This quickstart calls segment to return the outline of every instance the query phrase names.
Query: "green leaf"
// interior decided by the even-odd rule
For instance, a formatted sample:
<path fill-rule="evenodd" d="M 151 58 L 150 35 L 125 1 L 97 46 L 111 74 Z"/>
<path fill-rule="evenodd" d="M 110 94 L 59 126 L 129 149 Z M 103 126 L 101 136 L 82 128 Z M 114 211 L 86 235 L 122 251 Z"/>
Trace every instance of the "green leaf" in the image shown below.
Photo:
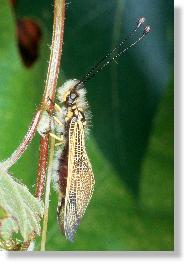
<path fill-rule="evenodd" d="M 43 207 L 42 203 L 35 198 L 24 185 L 17 182 L 7 173 L 0 168 L 0 207 L 5 211 L 7 215 L 7 219 L 2 219 L 4 222 L 0 226 L 0 236 L 5 240 L 9 240 L 12 236 L 12 232 L 16 232 L 20 231 L 24 241 L 26 241 L 30 239 L 31 234 L 36 233 L 34 234 L 40 235 L 40 220 L 43 214 Z"/>
<path fill-rule="evenodd" d="M 1 213 L 0 220 L 0 239 L 6 240 L 6 241 L 11 239 L 11 237 L 14 232 L 17 233 L 18 231 L 18 226 L 16 221 L 6 213 L 8 212 L 6 211 L 1 207 L 0 208 L 0 215 Z M 2 215 L 3 214 L 5 215 Z"/>
<path fill-rule="evenodd" d="M 153 130 L 149 145 L 147 154 L 143 164 L 143 173 L 141 183 L 141 199 L 142 205 L 150 210 L 173 214 L 171 213 L 173 212 L 174 194 L 174 129 L 173 125 L 174 111 L 174 95 L 173 82 L 171 81 L 167 90 L 165 96 L 160 104 L 158 113 L 153 122 Z"/>

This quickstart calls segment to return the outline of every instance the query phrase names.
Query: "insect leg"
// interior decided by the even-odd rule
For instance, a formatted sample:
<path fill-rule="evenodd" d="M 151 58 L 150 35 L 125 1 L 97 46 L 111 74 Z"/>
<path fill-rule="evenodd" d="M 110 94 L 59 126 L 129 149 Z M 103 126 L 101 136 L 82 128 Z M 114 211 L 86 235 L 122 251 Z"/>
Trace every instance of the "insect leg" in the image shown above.
<path fill-rule="evenodd" d="M 55 146 L 59 146 L 64 144 L 64 140 L 63 142 L 56 143 Z"/>
<path fill-rule="evenodd" d="M 61 107 L 57 104 L 55 102 L 54 107 L 55 111 L 59 112 L 63 112 L 62 111 Z"/>
<path fill-rule="evenodd" d="M 61 134 L 61 137 L 56 135 L 52 133 L 49 133 L 51 137 L 55 138 L 57 140 L 62 143 L 64 140 L 63 136 Z"/>
<path fill-rule="evenodd" d="M 55 116 L 53 116 L 53 118 L 59 125 L 63 127 L 64 126 L 60 120 Z"/>

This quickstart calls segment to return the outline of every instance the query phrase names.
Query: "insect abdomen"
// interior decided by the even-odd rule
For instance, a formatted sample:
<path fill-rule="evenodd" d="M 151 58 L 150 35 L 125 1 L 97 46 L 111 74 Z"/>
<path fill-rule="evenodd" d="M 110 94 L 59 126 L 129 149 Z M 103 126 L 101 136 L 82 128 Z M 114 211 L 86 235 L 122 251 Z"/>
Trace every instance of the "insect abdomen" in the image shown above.
<path fill-rule="evenodd" d="M 58 205 L 57 210 L 57 214 L 58 222 L 60 227 L 64 234 L 64 216 L 65 200 L 66 188 L 67 184 L 68 168 L 68 140 L 63 150 L 63 152 L 60 158 L 59 159 L 59 165 L 58 174 L 60 175 L 58 180 L 59 188 Z"/>

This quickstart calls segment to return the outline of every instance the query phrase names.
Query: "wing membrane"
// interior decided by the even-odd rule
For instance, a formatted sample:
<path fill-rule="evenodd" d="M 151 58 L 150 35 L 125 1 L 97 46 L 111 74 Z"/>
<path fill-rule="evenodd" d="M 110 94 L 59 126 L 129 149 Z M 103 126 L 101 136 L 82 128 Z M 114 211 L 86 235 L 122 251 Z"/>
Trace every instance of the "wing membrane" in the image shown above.
<path fill-rule="evenodd" d="M 70 240 L 73 240 L 76 231 L 80 221 L 83 216 L 91 198 L 93 192 L 94 184 L 94 177 L 91 165 L 86 152 L 85 146 L 85 142 L 84 129 L 82 121 L 74 117 L 71 121 L 70 125 L 69 134 L 69 145 L 68 168 L 68 173 L 66 193 L 65 201 L 64 222 L 64 229 L 66 237 Z"/>

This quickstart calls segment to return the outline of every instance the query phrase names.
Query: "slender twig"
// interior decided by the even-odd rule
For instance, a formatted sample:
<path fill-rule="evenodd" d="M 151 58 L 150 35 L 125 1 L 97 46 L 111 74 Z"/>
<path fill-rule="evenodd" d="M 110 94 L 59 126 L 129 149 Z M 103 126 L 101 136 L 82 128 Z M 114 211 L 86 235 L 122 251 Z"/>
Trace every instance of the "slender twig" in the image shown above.
<path fill-rule="evenodd" d="M 53 101 L 55 97 L 56 88 L 57 84 L 59 69 L 62 51 L 63 38 L 64 32 L 65 9 L 65 0 L 55 0 L 54 3 L 54 16 L 53 33 L 51 51 L 49 64 L 46 83 L 45 90 L 43 98 L 43 102 L 44 104 L 48 102 L 50 107 L 54 108 L 53 107 L 53 106 L 48 99 L 49 98 Z"/>
<path fill-rule="evenodd" d="M 23 140 L 16 150 L 14 151 L 10 157 L 3 162 L 1 164 L 1 168 L 5 170 L 7 170 L 17 162 L 17 161 L 22 155 L 25 151 L 32 140 L 36 132 L 37 127 L 41 114 L 41 110 L 38 110 L 33 118 L 32 122 L 28 130 L 28 131 L 23 139 Z"/>
<path fill-rule="evenodd" d="M 54 18 L 53 35 L 50 60 L 48 71 L 46 85 L 43 100 L 43 104 L 45 107 L 49 102 L 49 110 L 53 111 L 53 105 L 50 101 L 54 101 L 59 71 L 60 62 L 62 50 L 63 37 L 64 31 L 65 7 L 65 0 L 56 0 L 54 8 Z M 41 251 L 45 251 L 46 237 L 48 222 L 49 197 L 50 195 L 50 187 L 52 171 L 52 163 L 54 155 L 55 139 L 51 138 L 50 156 L 49 159 L 47 179 L 45 193 L 45 204 L 43 224 L 41 242 Z M 41 198 L 44 187 L 46 175 L 48 151 L 48 144 L 49 138 L 47 134 L 44 138 L 41 138 L 40 145 L 40 157 L 39 162 L 37 182 L 36 191 L 38 197 Z M 47 99 L 50 98 L 50 100 Z"/>
<path fill-rule="evenodd" d="M 39 200 L 40 198 L 41 200 L 44 189 L 44 185 L 46 174 L 47 165 L 48 153 L 48 152 L 49 134 L 47 134 L 43 137 L 41 137 L 40 142 L 40 148 L 39 153 L 40 151 L 38 166 L 38 173 L 36 181 L 36 190 L 35 195 Z"/>
<path fill-rule="evenodd" d="M 45 89 L 43 97 L 42 105 L 43 109 L 47 109 L 49 112 L 53 112 L 53 103 L 50 102 L 54 100 L 55 96 L 58 77 L 61 57 L 64 31 L 65 9 L 65 0 L 54 0 L 54 16 L 53 33 L 51 51 L 49 64 Z M 47 134 L 45 137 L 41 138 L 40 143 L 40 154 L 38 166 L 38 171 L 36 189 L 36 196 L 41 199 L 43 192 L 45 182 L 48 154 L 48 144 L 49 138 Z"/>
<path fill-rule="evenodd" d="M 43 224 L 41 239 L 41 251 L 45 251 L 46 237 L 48 222 L 48 216 L 49 204 L 50 188 L 52 172 L 52 166 L 54 155 L 55 139 L 51 137 L 50 152 L 48 168 L 47 178 L 46 182 L 45 197 L 44 213 Z"/>

